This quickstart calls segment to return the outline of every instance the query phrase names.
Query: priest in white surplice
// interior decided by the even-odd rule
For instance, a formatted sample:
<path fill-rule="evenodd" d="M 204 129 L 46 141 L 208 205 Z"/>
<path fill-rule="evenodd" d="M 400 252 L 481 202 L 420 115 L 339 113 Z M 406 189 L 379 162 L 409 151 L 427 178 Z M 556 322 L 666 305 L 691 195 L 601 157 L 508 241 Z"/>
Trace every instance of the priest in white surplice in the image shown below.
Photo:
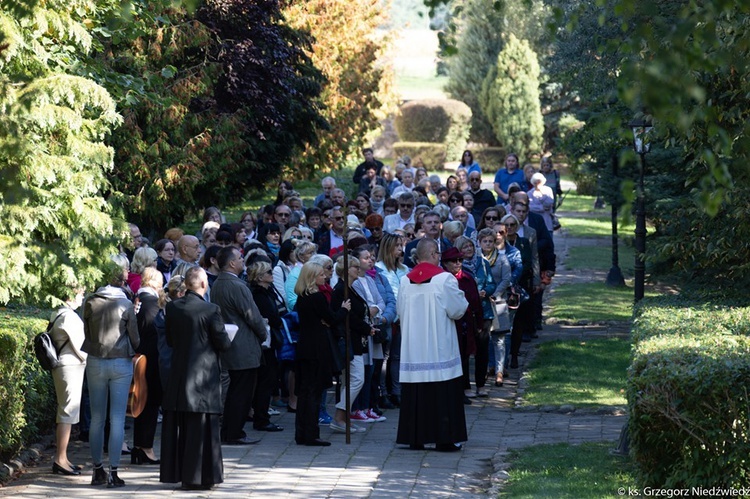
<path fill-rule="evenodd" d="M 402 278 L 399 290 L 397 305 L 402 337 L 400 367 L 400 380 L 402 387 L 397 443 L 406 444 L 416 450 L 424 449 L 424 444 L 435 443 L 437 451 L 456 451 L 461 449 L 459 443 L 467 440 L 463 395 L 461 359 L 454 320 L 463 316 L 467 309 L 468 303 L 454 276 L 441 268 L 437 242 L 425 237 L 417 246 L 416 256 L 419 262 L 410 273 Z"/>

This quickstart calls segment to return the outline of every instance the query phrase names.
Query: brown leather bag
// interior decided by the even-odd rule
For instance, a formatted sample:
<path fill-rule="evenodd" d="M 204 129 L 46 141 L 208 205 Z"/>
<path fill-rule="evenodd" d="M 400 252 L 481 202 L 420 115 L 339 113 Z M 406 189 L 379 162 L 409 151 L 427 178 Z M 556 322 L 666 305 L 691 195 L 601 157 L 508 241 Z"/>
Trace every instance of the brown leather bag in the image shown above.
<path fill-rule="evenodd" d="M 133 376 L 128 397 L 127 410 L 126 415 L 135 418 L 139 416 L 145 407 L 148 394 L 148 389 L 146 381 L 146 370 L 147 360 L 145 355 L 141 354 L 137 354 L 132 358 L 133 366 Z"/>

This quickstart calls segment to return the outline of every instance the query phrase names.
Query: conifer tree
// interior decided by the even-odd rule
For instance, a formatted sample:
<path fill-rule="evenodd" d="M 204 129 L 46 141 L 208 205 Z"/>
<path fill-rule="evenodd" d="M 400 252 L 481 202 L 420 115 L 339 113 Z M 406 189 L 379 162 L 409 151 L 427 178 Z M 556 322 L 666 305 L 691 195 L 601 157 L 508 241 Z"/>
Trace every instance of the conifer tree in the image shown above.
<path fill-rule="evenodd" d="M 103 196 L 108 187 L 105 174 L 112 168 L 113 150 L 103 142 L 120 117 L 108 92 L 91 80 L 65 73 L 65 69 L 90 47 L 91 40 L 76 11 L 76 3 L 48 2 L 25 18 L 3 7 L 0 11 L 0 30 L 6 46 L 0 61 L 0 304 L 12 299 L 32 303 L 57 304 L 74 283 L 93 287 L 101 277 L 100 264 L 116 251 L 115 240 L 124 227 L 113 220 L 110 208 Z"/>
<path fill-rule="evenodd" d="M 497 58 L 497 64 L 488 74 L 483 84 L 480 96 L 480 105 L 492 126 L 497 139 L 508 152 L 514 152 L 524 159 L 529 154 L 541 152 L 543 128 L 543 120 L 541 112 L 539 92 L 539 66 L 536 55 L 526 40 L 518 40 L 512 33 Z"/>

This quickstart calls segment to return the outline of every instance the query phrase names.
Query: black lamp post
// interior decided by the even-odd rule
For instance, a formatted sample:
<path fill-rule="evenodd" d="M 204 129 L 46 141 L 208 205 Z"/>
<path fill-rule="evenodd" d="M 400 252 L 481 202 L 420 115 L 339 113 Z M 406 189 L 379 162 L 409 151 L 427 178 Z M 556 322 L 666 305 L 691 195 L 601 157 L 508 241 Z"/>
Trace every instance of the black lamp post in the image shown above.
<path fill-rule="evenodd" d="M 644 179 L 646 168 L 646 163 L 645 156 L 650 150 L 649 134 L 653 128 L 651 122 L 641 119 L 637 119 L 630 122 L 629 125 L 632 130 L 634 139 L 633 144 L 634 150 L 640 157 L 641 166 L 637 191 L 635 238 L 635 267 L 634 265 L 635 288 L 634 297 L 636 302 L 640 301 L 644 295 L 645 277 L 645 254 L 646 244 L 645 240 L 646 236 L 645 213 L 644 186 Z"/>
<path fill-rule="evenodd" d="M 617 225 L 618 217 L 618 212 L 616 203 L 611 203 L 611 210 L 612 244 L 612 266 L 609 271 L 606 278 L 606 285 L 614 287 L 621 287 L 625 286 L 624 278 L 619 266 L 618 241 Z M 613 155 L 612 160 L 612 174 L 616 179 L 618 172 L 618 160 L 617 155 Z"/>

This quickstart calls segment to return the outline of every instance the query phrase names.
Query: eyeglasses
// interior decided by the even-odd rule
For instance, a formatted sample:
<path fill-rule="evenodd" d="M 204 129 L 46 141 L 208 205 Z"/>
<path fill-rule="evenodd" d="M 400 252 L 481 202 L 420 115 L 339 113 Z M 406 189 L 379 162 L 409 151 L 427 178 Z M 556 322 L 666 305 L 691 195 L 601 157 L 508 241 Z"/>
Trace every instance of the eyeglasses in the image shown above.
<path fill-rule="evenodd" d="M 445 263 L 463 263 L 464 259 L 463 258 L 459 258 L 457 259 L 445 260 Z"/>
<path fill-rule="evenodd" d="M 516 223 L 505 223 L 506 227 L 517 227 L 518 224 Z"/>
<path fill-rule="evenodd" d="M 367 228 L 371 231 L 382 231 L 382 227 L 369 227 L 371 228 Z"/>
<path fill-rule="evenodd" d="M 290 214 L 289 213 L 285 213 L 281 212 L 283 213 L 278 213 L 275 215 L 282 217 L 290 217 Z"/>
<path fill-rule="evenodd" d="M 268 275 L 272 275 L 273 271 L 274 270 L 270 269 L 268 270 L 267 270 L 265 274 Z"/>
<path fill-rule="evenodd" d="M 484 219 L 488 221 L 499 221 L 500 219 L 499 217 L 493 216 L 485 216 Z"/>
<path fill-rule="evenodd" d="M 399 204 L 400 208 L 411 208 L 415 205 L 411 204 L 401 204 L 401 203 Z"/>
<path fill-rule="evenodd" d="M 344 220 L 344 217 L 342 216 L 338 216 L 336 217 L 332 217 L 334 220 L 339 221 Z"/>
<path fill-rule="evenodd" d="M 499 235 L 504 236 L 508 233 L 504 231 L 498 231 L 497 234 Z"/>

